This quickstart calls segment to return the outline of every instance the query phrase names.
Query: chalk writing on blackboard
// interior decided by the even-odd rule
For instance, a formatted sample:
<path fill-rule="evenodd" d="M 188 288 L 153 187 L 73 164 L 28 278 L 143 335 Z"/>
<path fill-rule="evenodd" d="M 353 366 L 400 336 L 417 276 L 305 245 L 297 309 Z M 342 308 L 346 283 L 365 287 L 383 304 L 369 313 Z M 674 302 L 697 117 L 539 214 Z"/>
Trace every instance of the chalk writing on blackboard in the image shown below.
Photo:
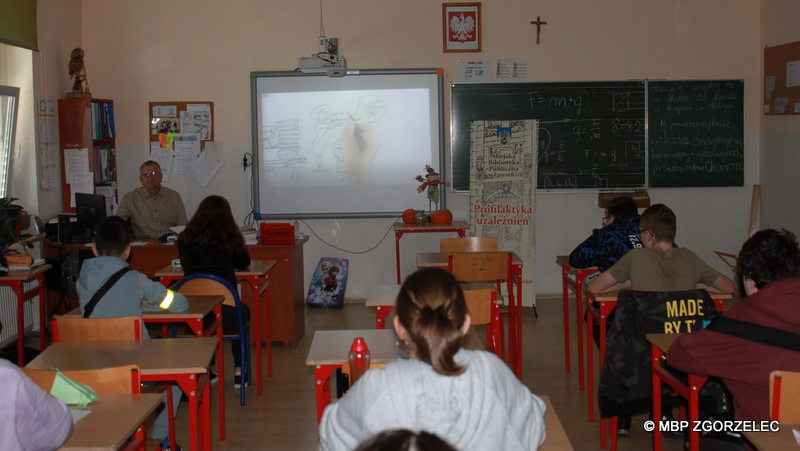
<path fill-rule="evenodd" d="M 743 116 L 743 82 L 739 80 L 692 80 L 678 81 L 648 82 L 649 104 L 649 185 L 655 187 L 692 186 L 741 186 L 743 182 L 744 165 Z"/>
<path fill-rule="evenodd" d="M 453 164 L 453 185 L 455 189 L 464 189 L 468 180 L 468 140 L 469 122 L 473 120 L 508 120 L 539 119 L 537 188 L 544 189 L 634 187 L 643 186 L 645 181 L 645 126 L 644 81 L 626 81 L 621 82 L 583 82 L 464 84 L 453 84 L 451 94 L 451 110 L 453 125 L 452 160 Z"/>

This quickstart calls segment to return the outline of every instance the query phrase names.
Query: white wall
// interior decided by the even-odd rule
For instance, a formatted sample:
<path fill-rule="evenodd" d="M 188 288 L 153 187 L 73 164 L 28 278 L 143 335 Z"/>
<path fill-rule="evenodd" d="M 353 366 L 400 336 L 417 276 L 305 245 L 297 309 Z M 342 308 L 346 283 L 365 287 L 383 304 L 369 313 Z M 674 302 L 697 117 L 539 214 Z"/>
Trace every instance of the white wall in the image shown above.
<path fill-rule="evenodd" d="M 82 45 L 81 26 L 81 0 L 37 0 L 39 52 L 33 52 L 33 72 L 35 95 L 32 102 L 37 102 L 40 97 L 54 100 L 65 97 L 66 92 L 71 90 L 72 82 L 69 78 L 67 66 L 71 50 Z M 63 211 L 62 207 L 61 192 L 59 188 L 46 190 L 41 189 L 37 178 L 38 204 L 35 209 L 31 208 L 31 212 L 37 212 L 40 217 L 46 221 Z M 36 170 L 29 167 L 28 177 L 36 179 Z M 30 105 L 31 109 L 36 105 Z"/>
<path fill-rule="evenodd" d="M 758 1 L 730 2 L 726 0 L 640 2 L 635 0 L 548 2 L 499 0 L 483 1 L 483 52 L 479 54 L 443 54 L 441 4 L 427 0 L 387 1 L 342 0 L 323 3 L 326 35 L 339 38 L 341 51 L 351 68 L 444 67 L 446 81 L 455 81 L 455 69 L 459 58 L 529 58 L 531 81 L 734 78 L 745 79 L 746 143 L 745 188 L 667 189 L 649 190 L 653 202 L 663 202 L 675 209 L 679 222 L 678 243 L 691 248 L 719 270 L 728 268 L 712 254 L 712 250 L 735 252 L 746 237 L 751 187 L 758 178 L 761 44 Z M 237 218 L 243 218 L 249 209 L 249 183 L 239 164 L 244 153 L 250 151 L 249 72 L 295 69 L 299 57 L 314 54 L 319 30 L 319 2 L 315 0 L 241 0 L 226 3 L 213 0 L 135 1 L 82 0 L 80 38 L 94 95 L 115 100 L 120 192 L 137 187 L 136 169 L 148 155 L 148 101 L 213 101 L 215 105 L 215 133 L 225 165 L 206 189 L 179 175 L 166 184 L 182 192 L 190 215 L 205 195 L 221 194 L 230 200 Z M 554 255 L 567 253 L 599 225 L 600 211 L 595 192 L 539 193 L 537 201 L 537 292 L 553 294 L 562 290 Z M 361 255 L 347 254 L 329 247 L 313 236 L 305 249 L 306 281 L 322 256 L 349 257 L 352 265 L 347 297 L 363 297 L 371 285 L 394 281 L 394 250 L 392 233 L 374 251 Z M 385 219 L 307 221 L 323 240 L 354 252 L 367 249 L 378 243 L 392 222 Z M 414 253 L 438 247 L 439 234 L 406 235 L 402 241 L 403 273 L 414 270 Z M 448 205 L 457 219 L 468 219 L 468 197 L 448 192 Z M 73 43 L 58 45 L 48 39 L 48 55 L 58 52 L 58 62 L 47 65 L 65 69 Z M 528 24 L 538 16 L 549 23 L 542 28 L 540 45 L 535 45 L 535 27 Z M 53 13 L 70 17 L 73 11 L 56 10 L 57 0 L 43 0 Z"/>
<path fill-rule="evenodd" d="M 760 148 L 762 196 L 761 219 L 761 227 L 785 228 L 796 234 L 800 234 L 800 211 L 797 207 L 798 195 L 800 191 L 800 180 L 797 169 L 800 164 L 800 115 L 770 116 L 759 114 L 762 131 Z M 800 16 L 800 3 L 789 0 L 766 0 L 761 2 L 761 41 L 762 47 L 779 45 L 800 40 L 800 32 L 795 19 Z M 761 69 L 763 77 L 763 54 Z"/>

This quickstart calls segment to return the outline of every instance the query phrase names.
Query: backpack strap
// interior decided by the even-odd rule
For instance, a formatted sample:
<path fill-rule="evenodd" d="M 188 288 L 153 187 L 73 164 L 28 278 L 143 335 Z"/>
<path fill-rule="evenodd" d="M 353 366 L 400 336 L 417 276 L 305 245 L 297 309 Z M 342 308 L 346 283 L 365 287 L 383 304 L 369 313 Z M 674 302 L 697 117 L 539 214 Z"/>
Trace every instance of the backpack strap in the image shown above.
<path fill-rule="evenodd" d="M 710 322 L 706 329 L 757 343 L 780 348 L 797 352 L 800 352 L 800 334 L 754 323 L 740 320 L 721 315 Z"/>
<path fill-rule="evenodd" d="M 83 318 L 89 318 L 93 312 L 96 305 L 115 283 L 126 273 L 132 269 L 128 265 L 113 274 L 97 292 L 93 296 L 84 308 L 84 313 Z"/>

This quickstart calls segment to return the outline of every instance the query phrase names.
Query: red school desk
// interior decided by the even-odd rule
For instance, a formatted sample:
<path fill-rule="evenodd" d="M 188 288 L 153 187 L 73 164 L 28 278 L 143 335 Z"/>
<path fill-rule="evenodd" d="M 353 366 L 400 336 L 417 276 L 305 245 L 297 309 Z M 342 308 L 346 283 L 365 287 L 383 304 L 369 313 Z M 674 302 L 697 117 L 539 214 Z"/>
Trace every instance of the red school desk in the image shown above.
<path fill-rule="evenodd" d="M 190 444 L 188 450 L 211 450 L 211 435 L 210 386 L 208 372 L 209 365 L 219 346 L 218 338 L 207 337 L 192 339 L 125 340 L 111 341 L 63 342 L 54 343 L 35 358 L 27 367 L 35 369 L 45 369 L 58 368 L 65 371 L 97 369 L 129 365 L 139 365 L 143 382 L 158 381 L 173 381 L 177 383 L 189 399 Z"/>
<path fill-rule="evenodd" d="M 577 309 L 576 322 L 578 353 L 579 389 L 583 390 L 585 387 L 584 376 L 583 343 L 583 297 L 584 281 L 589 275 L 598 271 L 597 267 L 586 268 L 582 269 L 569 266 L 569 255 L 556 256 L 556 262 L 561 268 L 562 273 L 563 297 L 563 316 L 564 324 L 565 360 L 566 372 L 571 372 L 570 357 L 569 308 L 569 293 L 570 289 L 575 292 Z M 574 278 L 570 277 L 574 274 Z"/>
<path fill-rule="evenodd" d="M 18 357 L 17 362 L 20 367 L 24 366 L 24 313 L 25 315 L 24 302 L 38 296 L 39 300 L 40 348 L 43 351 L 46 347 L 46 322 L 45 318 L 46 302 L 45 291 L 46 287 L 45 282 L 45 272 L 53 267 L 47 264 L 43 264 L 27 270 L 21 271 L 9 271 L 8 275 L 0 277 L 0 285 L 5 285 L 10 287 L 14 291 L 17 301 L 17 353 Z M 23 284 L 35 280 L 37 281 L 37 286 L 26 291 Z"/>
<path fill-rule="evenodd" d="M 186 296 L 190 307 L 184 312 L 171 312 L 167 310 L 151 311 L 144 311 L 142 316 L 145 323 L 162 323 L 163 337 L 168 337 L 167 328 L 167 323 L 186 323 L 198 338 L 217 336 L 219 343 L 217 350 L 217 370 L 220 380 L 224 380 L 223 339 L 221 324 L 221 307 L 224 296 Z M 224 384 L 220 384 L 218 392 L 219 410 L 220 440 L 226 440 L 225 403 L 225 390 Z M 203 318 L 213 311 L 217 319 L 203 330 Z M 81 309 L 79 307 L 63 315 L 81 317 Z"/>

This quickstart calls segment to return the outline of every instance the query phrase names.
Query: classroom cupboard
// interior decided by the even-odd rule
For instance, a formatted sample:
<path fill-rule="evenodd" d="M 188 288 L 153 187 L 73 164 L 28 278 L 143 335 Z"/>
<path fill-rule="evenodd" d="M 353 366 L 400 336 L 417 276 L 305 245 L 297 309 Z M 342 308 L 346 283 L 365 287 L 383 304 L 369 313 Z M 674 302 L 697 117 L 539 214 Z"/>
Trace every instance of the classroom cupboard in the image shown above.
<path fill-rule="evenodd" d="M 116 175 L 114 109 L 113 100 L 85 98 L 67 98 L 58 100 L 58 114 L 60 146 L 59 151 L 61 166 L 62 207 L 64 212 L 74 213 L 76 208 L 72 206 L 73 193 L 68 179 L 70 170 L 65 160 L 65 149 L 88 149 L 88 170 L 93 174 L 95 193 L 98 186 L 108 187 L 103 192 L 113 193 L 114 200 L 113 204 L 117 204 L 116 183 Z"/>

